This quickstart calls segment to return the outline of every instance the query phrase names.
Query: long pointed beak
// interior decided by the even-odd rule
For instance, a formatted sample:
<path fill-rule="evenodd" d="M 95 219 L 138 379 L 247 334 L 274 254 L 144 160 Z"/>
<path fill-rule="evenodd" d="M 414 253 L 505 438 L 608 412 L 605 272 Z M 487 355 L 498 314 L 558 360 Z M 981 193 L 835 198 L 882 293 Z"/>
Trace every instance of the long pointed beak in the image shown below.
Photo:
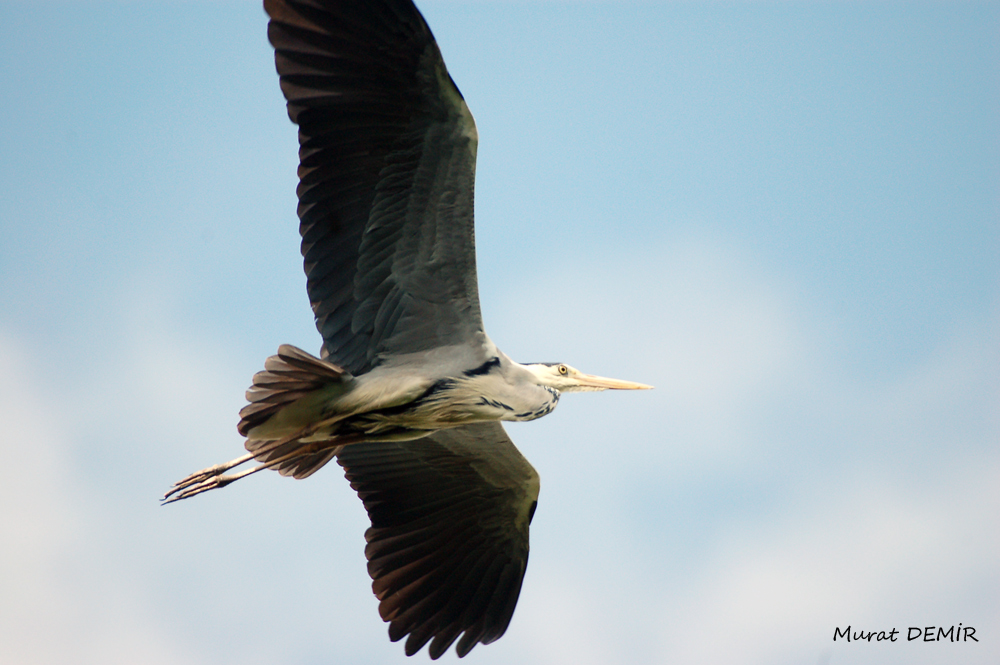
<path fill-rule="evenodd" d="M 639 383 L 608 378 L 585 374 L 581 374 L 573 378 L 578 381 L 581 389 L 588 390 L 603 390 L 607 389 L 624 390 L 643 390 L 652 389 L 654 386 Z"/>

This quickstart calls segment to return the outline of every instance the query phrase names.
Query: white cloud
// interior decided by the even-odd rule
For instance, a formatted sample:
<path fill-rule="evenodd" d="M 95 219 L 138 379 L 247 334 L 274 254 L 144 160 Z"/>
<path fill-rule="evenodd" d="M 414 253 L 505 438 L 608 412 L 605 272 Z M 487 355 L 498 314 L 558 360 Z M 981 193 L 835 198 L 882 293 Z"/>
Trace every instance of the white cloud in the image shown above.
<path fill-rule="evenodd" d="M 165 636 L 154 615 L 126 580 L 115 576 L 114 543 L 102 541 L 109 532 L 100 515 L 89 502 L 76 460 L 82 451 L 72 449 L 73 428 L 65 419 L 66 396 L 38 383 L 32 371 L 31 355 L 8 337 L 0 337 L 0 417 L 4 430 L 4 462 L 0 467 L 0 529 L 4 533 L 0 548 L 0 661 L 20 665 L 59 663 L 166 663 L 195 662 Z"/>
<path fill-rule="evenodd" d="M 999 530 L 1000 489 L 995 481 L 1000 467 L 994 458 L 988 466 L 952 478 L 943 492 L 919 493 L 873 483 L 861 491 L 848 487 L 823 501 L 792 511 L 792 515 L 728 531 L 712 560 L 701 570 L 705 576 L 661 618 L 670 628 L 660 645 L 663 662 L 807 662 L 819 656 L 823 647 L 834 647 L 834 662 L 940 662 L 940 651 L 902 641 L 887 651 L 884 645 L 832 645 L 833 628 L 853 625 L 855 630 L 899 630 L 905 634 L 908 625 L 953 625 L 965 619 L 967 625 L 979 623 L 980 636 L 994 632 L 999 618 L 992 603 L 969 593 L 990 576 L 1000 549 L 995 535 Z M 984 644 L 978 654 L 965 654 L 966 662 L 990 662 L 997 652 Z"/>
<path fill-rule="evenodd" d="M 558 542 L 539 536 L 559 562 L 538 564 L 531 573 L 545 576 L 546 599 L 522 607 L 541 651 L 545 622 L 555 623 L 558 644 L 578 633 L 596 662 L 612 662 L 624 652 L 639 662 L 816 662 L 940 662 L 940 651 L 902 642 L 893 651 L 854 644 L 851 653 L 832 643 L 833 628 L 851 623 L 863 628 L 979 622 L 980 636 L 1000 630 L 992 571 L 1000 555 L 1000 450 L 1000 350 L 997 319 L 961 326 L 941 349 L 892 378 L 844 375 L 829 344 L 837 331 L 821 330 L 785 291 L 752 267 L 707 244 L 680 244 L 660 254 L 660 269 L 646 256 L 589 273 L 563 270 L 542 279 L 559 298 L 539 305 L 508 304 L 504 318 L 517 322 L 504 333 L 545 330 L 568 347 L 561 361 L 589 355 L 609 364 L 594 371 L 656 383 L 656 396 L 601 396 L 584 405 L 567 396 L 544 434 L 537 425 L 515 438 L 543 470 L 540 516 L 553 509 L 563 511 L 551 521 L 569 521 Z M 998 650 L 985 643 L 961 653 L 965 662 L 993 662 Z M 565 576 L 587 590 L 551 583 Z M 589 349 L 577 339 L 605 341 Z M 646 280 L 639 295 L 628 290 Z"/>

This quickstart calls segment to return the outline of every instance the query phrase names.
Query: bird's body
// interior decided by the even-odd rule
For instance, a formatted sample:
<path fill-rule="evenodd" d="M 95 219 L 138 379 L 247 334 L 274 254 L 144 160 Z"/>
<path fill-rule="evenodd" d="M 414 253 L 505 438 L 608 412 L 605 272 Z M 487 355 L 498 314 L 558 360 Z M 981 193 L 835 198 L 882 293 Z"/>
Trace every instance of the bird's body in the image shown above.
<path fill-rule="evenodd" d="M 552 412 L 564 391 L 646 388 L 650 386 L 586 375 L 565 364 L 518 364 L 501 352 L 483 331 L 476 277 L 472 202 L 478 134 L 471 113 L 451 79 L 427 25 L 410 0 L 264 0 L 276 62 L 291 119 L 300 127 L 299 214 L 308 291 L 323 342 L 321 358 L 284 344 L 254 377 L 238 428 L 249 454 L 193 474 L 175 485 L 164 499 L 170 502 L 215 489 L 265 468 L 303 479 L 336 457 L 372 519 L 366 551 L 379 609 L 394 642 L 407 634 L 406 653 L 413 654 L 429 641 L 431 658 L 438 658 L 459 636 L 458 655 L 503 635 L 513 613 L 527 562 L 528 528 L 538 496 L 538 474 L 515 449 L 499 422 L 533 420 Z M 253 459 L 259 465 L 231 475 L 225 472 Z"/>

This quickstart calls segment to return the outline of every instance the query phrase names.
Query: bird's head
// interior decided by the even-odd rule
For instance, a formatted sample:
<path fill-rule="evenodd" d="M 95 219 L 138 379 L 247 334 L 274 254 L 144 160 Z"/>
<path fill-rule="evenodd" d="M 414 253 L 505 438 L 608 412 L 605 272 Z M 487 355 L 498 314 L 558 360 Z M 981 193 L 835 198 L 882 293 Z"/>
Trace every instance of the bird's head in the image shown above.
<path fill-rule="evenodd" d="M 561 392 L 603 391 L 608 389 L 625 390 L 651 389 L 653 386 L 632 382 L 607 378 L 586 374 L 568 365 L 561 363 L 537 363 L 523 366 L 535 376 L 539 384 L 550 387 Z"/>

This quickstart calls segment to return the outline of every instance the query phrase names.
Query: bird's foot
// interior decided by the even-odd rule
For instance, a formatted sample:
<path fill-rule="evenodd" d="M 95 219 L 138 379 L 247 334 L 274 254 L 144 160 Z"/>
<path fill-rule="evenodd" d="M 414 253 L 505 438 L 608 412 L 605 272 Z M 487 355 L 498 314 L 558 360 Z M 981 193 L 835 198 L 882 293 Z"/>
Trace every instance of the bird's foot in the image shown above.
<path fill-rule="evenodd" d="M 245 462 L 252 459 L 253 455 L 247 455 L 223 464 L 215 465 L 194 473 L 173 485 L 161 500 L 163 505 L 195 496 L 207 491 L 223 487 L 246 474 L 244 473 L 228 476 L 223 474 L 228 470 Z"/>

